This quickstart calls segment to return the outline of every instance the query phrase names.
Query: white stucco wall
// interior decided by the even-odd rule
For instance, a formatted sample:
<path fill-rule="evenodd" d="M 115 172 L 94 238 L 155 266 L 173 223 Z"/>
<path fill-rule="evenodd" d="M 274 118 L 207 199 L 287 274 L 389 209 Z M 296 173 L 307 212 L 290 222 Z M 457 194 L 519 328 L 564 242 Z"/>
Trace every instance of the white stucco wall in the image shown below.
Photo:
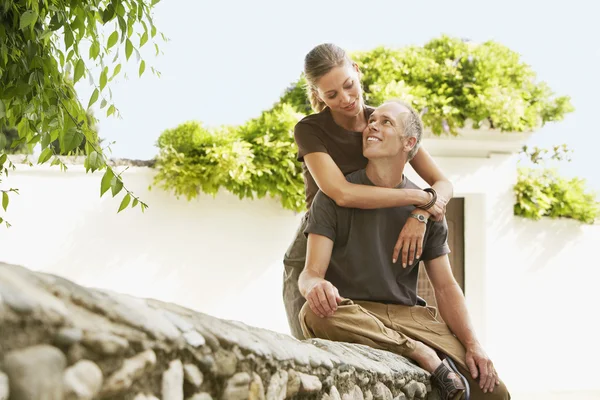
<path fill-rule="evenodd" d="M 100 174 L 86 174 L 80 166 L 71 166 L 66 174 L 52 168 L 19 166 L 5 182 L 3 188 L 18 187 L 21 195 L 12 197 L 7 218 L 14 226 L 10 229 L 0 228 L 0 260 L 62 275 L 84 285 L 103 288 L 175 302 L 219 317 L 240 320 L 249 324 L 287 333 L 287 325 L 281 300 L 281 258 L 293 236 L 301 216 L 282 209 L 275 200 L 240 200 L 225 192 L 215 198 L 204 195 L 189 203 L 159 189 L 147 190 L 154 172 L 146 168 L 131 168 L 124 173 L 126 185 L 151 206 L 143 215 L 138 208 L 115 214 L 121 198 L 99 197 Z M 467 158 L 437 157 L 437 161 L 455 184 L 457 197 L 465 197 L 465 252 L 467 301 L 477 331 L 509 387 L 516 393 L 557 391 L 600 391 L 600 381 L 595 379 L 595 366 L 600 354 L 594 345 L 600 263 L 595 259 L 593 250 L 600 245 L 600 225 L 587 226 L 571 221 L 544 220 L 535 222 L 512 217 L 512 184 L 515 178 L 515 156 L 499 155 L 486 158 Z M 530 394 L 516 398 L 547 398 Z M 418 181 L 410 170 L 407 175 Z M 561 398 L 584 398 L 567 395 Z"/>

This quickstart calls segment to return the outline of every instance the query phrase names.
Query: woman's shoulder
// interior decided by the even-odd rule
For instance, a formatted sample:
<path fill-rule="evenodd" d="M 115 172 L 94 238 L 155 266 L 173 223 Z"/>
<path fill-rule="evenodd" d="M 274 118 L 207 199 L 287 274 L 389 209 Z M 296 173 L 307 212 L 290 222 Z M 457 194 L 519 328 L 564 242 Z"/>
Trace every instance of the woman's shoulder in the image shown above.
<path fill-rule="evenodd" d="M 328 108 L 326 108 L 320 112 L 311 114 L 304 117 L 296 124 L 296 126 L 301 125 L 310 125 L 323 126 L 328 123 L 329 123 L 332 118 Z"/>

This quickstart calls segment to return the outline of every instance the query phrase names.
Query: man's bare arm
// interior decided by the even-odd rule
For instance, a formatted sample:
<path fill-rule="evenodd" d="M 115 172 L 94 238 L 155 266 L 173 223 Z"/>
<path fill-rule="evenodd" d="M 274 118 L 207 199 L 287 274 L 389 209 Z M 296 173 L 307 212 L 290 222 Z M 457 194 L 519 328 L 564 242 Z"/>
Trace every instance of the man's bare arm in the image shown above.
<path fill-rule="evenodd" d="M 494 386 L 500 383 L 492 362 L 487 355 L 476 337 L 467 309 L 464 296 L 452 273 L 448 256 L 445 255 L 425 262 L 426 271 L 433 286 L 440 314 L 451 330 L 466 348 L 466 362 L 474 379 L 480 378 L 480 386 L 484 392 L 493 391 Z"/>
<path fill-rule="evenodd" d="M 333 246 L 333 241 L 325 236 L 310 233 L 308 237 L 306 261 L 304 269 L 300 275 L 298 283 L 300 292 L 307 300 L 313 312 L 321 317 L 331 316 L 337 309 L 337 305 L 341 300 L 338 290 L 329 282 L 324 279 L 331 257 Z"/>

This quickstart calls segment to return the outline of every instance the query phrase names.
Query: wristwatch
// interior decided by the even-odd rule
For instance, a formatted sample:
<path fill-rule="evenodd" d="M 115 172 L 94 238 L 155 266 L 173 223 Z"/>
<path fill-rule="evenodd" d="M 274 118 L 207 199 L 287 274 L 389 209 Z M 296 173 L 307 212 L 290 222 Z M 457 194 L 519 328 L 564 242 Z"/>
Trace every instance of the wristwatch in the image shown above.
<path fill-rule="evenodd" d="M 414 214 L 412 213 L 408 216 L 414 218 L 423 223 L 427 223 L 428 219 L 428 218 L 421 214 Z"/>

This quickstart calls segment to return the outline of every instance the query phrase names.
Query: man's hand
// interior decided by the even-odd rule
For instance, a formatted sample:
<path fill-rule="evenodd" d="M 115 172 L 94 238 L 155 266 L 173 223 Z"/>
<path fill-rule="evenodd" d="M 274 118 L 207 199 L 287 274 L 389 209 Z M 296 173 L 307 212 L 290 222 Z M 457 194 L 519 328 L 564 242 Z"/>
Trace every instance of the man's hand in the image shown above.
<path fill-rule="evenodd" d="M 436 202 L 433 206 L 426 210 L 428 212 L 431 214 L 431 218 L 435 221 L 442 221 L 445 215 L 446 211 L 446 207 L 448 200 L 438 195 Z"/>
<path fill-rule="evenodd" d="M 323 279 L 318 282 L 311 287 L 306 294 L 306 299 L 312 311 L 321 318 L 331 316 L 337 309 L 338 304 L 342 302 L 342 299 L 339 294 L 338 289 L 329 282 Z"/>
<path fill-rule="evenodd" d="M 499 384 L 499 378 L 492 361 L 489 358 L 481 346 L 479 344 L 472 346 L 466 348 L 466 363 L 474 380 L 479 377 L 479 384 L 484 393 L 493 391 L 494 387 Z"/>
<path fill-rule="evenodd" d="M 401 260 L 403 268 L 405 268 L 413 263 L 415 259 L 420 259 L 422 252 L 423 241 L 426 230 L 426 223 L 421 222 L 414 218 L 408 218 L 401 231 L 393 252 L 393 263 L 397 262 L 401 250 Z M 428 218 L 430 214 L 426 211 L 417 209 L 412 213 L 419 213 Z"/>

